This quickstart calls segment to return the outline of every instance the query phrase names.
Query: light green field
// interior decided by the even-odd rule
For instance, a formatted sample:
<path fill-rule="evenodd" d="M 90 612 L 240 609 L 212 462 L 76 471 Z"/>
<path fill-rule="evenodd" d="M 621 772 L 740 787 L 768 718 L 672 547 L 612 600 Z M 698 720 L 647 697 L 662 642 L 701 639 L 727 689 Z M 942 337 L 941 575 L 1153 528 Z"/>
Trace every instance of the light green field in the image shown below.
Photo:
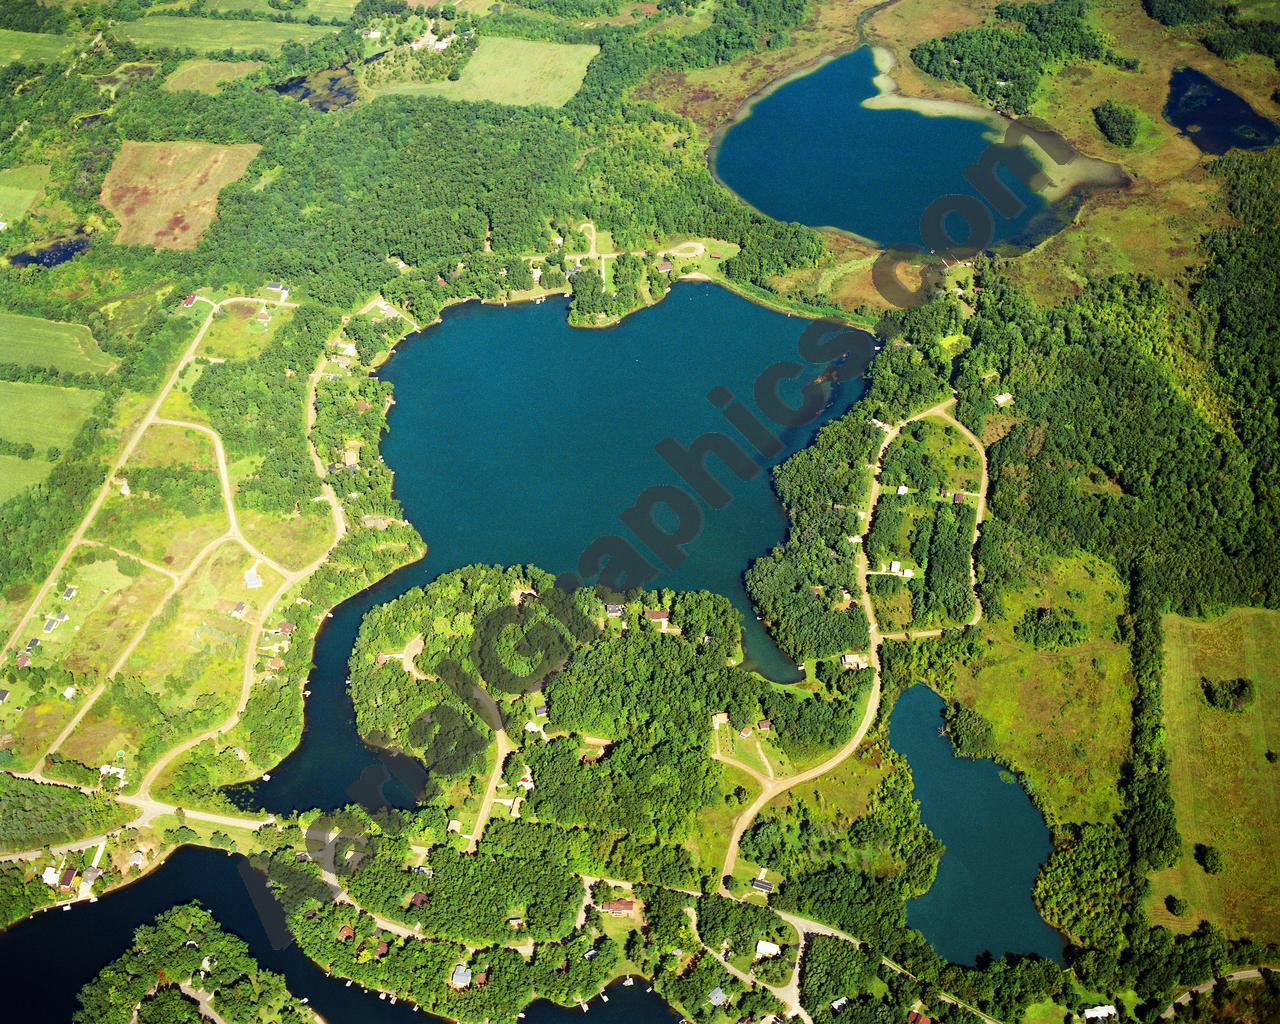
<path fill-rule="evenodd" d="M 251 74 L 263 65 L 261 61 L 249 60 L 229 62 L 202 58 L 193 58 L 181 63 L 166 79 L 162 87 L 165 91 L 177 91 L 188 90 L 214 95 L 222 82 L 238 79 Z"/>
<path fill-rule="evenodd" d="M 19 61 L 55 61 L 69 53 L 76 41 L 73 37 L 41 33 L 31 33 L 4 29 L 0 29 L 0 64 L 7 64 Z"/>
<path fill-rule="evenodd" d="M 1117 782 L 1129 750 L 1133 688 L 1129 651 L 1117 636 L 1117 620 L 1124 610 L 1125 586 L 1108 563 L 1083 554 L 1076 557 L 1053 559 L 1041 579 L 1032 581 L 1023 590 L 1005 595 L 1005 618 L 985 620 L 980 629 L 989 646 L 977 663 L 961 668 L 954 687 L 957 699 L 983 714 L 993 726 L 998 750 L 1020 771 L 1051 819 L 1063 822 L 1106 821 L 1122 809 Z M 1013 630 L 1029 607 L 1070 608 L 1089 629 L 1084 642 L 1061 650 L 1038 649 L 1014 637 Z"/>
<path fill-rule="evenodd" d="M 304 6 L 286 12 L 290 18 L 304 21 L 313 15 L 327 21 L 336 18 L 348 21 L 358 0 L 310 0 Z M 265 0 L 208 0 L 207 6 L 211 11 L 236 12 L 247 10 L 255 14 L 276 15 L 282 13 L 274 8 Z"/>
<path fill-rule="evenodd" d="M 1280 752 L 1280 612 L 1238 608 L 1212 621 L 1200 622 L 1171 615 L 1164 617 L 1165 643 L 1164 715 L 1177 823 L 1183 842 L 1183 855 L 1177 866 L 1152 876 L 1152 921 L 1188 932 L 1204 917 L 1232 937 L 1246 934 L 1261 941 L 1280 942 L 1280 879 L 1275 852 L 1280 841 L 1280 765 L 1267 762 L 1267 750 Z M 1201 678 L 1218 680 L 1245 677 L 1255 682 L 1258 692 L 1252 705 L 1240 714 L 1212 709 L 1202 697 Z M 1219 875 L 1207 875 L 1192 856 L 1196 843 L 1212 844 L 1222 852 L 1224 867 Z M 1179 918 L 1166 913 L 1163 901 L 1171 893 L 1190 903 L 1190 912 Z"/>
<path fill-rule="evenodd" d="M 40 452 L 52 446 L 66 447 L 99 400 L 99 393 L 86 390 L 17 382 L 0 381 L 0 436 L 15 443 L 31 443 Z"/>
<path fill-rule="evenodd" d="M 118 36 L 141 47 L 154 49 L 180 48 L 206 52 L 216 52 L 231 49 L 238 52 L 265 51 L 276 54 L 287 41 L 306 43 L 334 33 L 336 29 L 331 26 L 311 26 L 305 24 L 239 20 L 221 20 L 157 15 L 119 24 L 113 29 Z"/>
<path fill-rule="evenodd" d="M 13 223 L 23 218 L 46 186 L 49 177 L 50 169 L 48 165 L 27 165 L 0 170 L 0 222 Z"/>
<path fill-rule="evenodd" d="M 587 67 L 598 51 L 598 46 L 585 44 L 567 44 L 498 37 L 485 37 L 480 40 L 475 53 L 462 71 L 460 80 L 424 83 L 398 83 L 374 89 L 377 94 L 391 93 L 421 95 L 437 95 L 460 101 L 489 101 L 513 105 L 531 105 L 562 106 L 577 92 L 585 75 Z"/>
<path fill-rule="evenodd" d="M 0 504 L 31 486 L 44 480 L 52 469 L 52 463 L 36 458 L 25 460 L 11 455 L 0 455 Z"/>
<path fill-rule="evenodd" d="M 78 324 L 63 323 L 9 313 L 0 313 L 0 362 L 43 367 L 69 372 L 104 372 L 114 367 L 115 361 L 98 347 L 88 327 Z"/>

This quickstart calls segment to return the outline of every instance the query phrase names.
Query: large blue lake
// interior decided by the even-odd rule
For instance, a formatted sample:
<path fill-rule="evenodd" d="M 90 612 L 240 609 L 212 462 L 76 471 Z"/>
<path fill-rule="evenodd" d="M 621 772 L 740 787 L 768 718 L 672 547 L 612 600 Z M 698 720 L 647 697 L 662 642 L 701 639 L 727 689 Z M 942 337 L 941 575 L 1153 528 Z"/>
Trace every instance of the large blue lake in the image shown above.
<path fill-rule="evenodd" d="M 380 772 L 381 759 L 359 741 L 346 685 L 347 662 L 361 619 L 370 608 L 466 564 L 535 564 L 555 573 L 574 569 L 585 546 L 605 534 L 628 535 L 618 517 L 649 486 L 682 483 L 654 448 L 668 436 L 686 446 L 707 431 L 735 432 L 705 396 L 716 387 L 725 387 L 752 409 L 755 378 L 779 360 L 798 360 L 797 341 L 811 321 L 772 312 L 711 284 L 677 285 L 664 301 L 605 331 L 569 328 L 563 301 L 505 307 L 474 303 L 449 310 L 441 323 L 404 341 L 382 372 L 397 395 L 382 453 L 396 473 L 396 494 L 430 547 L 428 555 L 335 609 L 318 640 L 302 744 L 267 780 L 248 787 L 239 798 L 272 811 L 338 807 L 352 801 L 352 786 L 367 771 Z M 725 509 L 704 508 L 705 523 L 684 564 L 662 572 L 653 586 L 711 590 L 730 597 L 742 614 L 748 664 L 777 679 L 794 678 L 796 672 L 755 619 L 741 581 L 746 566 L 785 537 L 786 522 L 765 469 L 807 444 L 821 424 L 845 412 L 863 392 L 863 375 L 874 353 L 874 340 L 864 333 L 847 368 L 853 379 L 828 385 L 828 404 L 815 424 L 778 432 L 784 447 L 753 480 L 741 481 L 711 459 L 710 464 L 734 497 Z M 800 389 L 826 368 L 813 363 L 779 391 L 798 406 Z M 384 794 L 397 803 L 410 797 L 393 783 Z"/>
<path fill-rule="evenodd" d="M 933 201 L 949 195 L 979 196 L 963 174 L 993 142 L 987 122 L 953 116 L 930 116 L 907 109 L 872 109 L 863 103 L 879 92 L 873 82 L 876 72 L 871 49 L 865 46 L 785 84 L 756 102 L 746 117 L 727 130 L 715 155 L 715 171 L 722 181 L 758 209 L 779 219 L 842 229 L 882 245 L 921 244 L 920 217 Z M 1011 242 L 1049 230 L 1044 221 L 1054 219 L 1044 199 L 1003 171 L 1000 175 L 1027 207 L 1010 220 L 995 216 L 995 242 Z M 958 235 L 965 229 L 961 220 L 952 228 Z"/>
<path fill-rule="evenodd" d="M 984 954 L 1034 953 L 1060 961 L 1063 950 L 1062 938 L 1040 917 L 1032 898 L 1032 886 L 1041 865 L 1051 853 L 1051 837 L 1042 816 L 1018 783 L 1008 778 L 995 762 L 957 757 L 949 739 L 941 734 L 943 699 L 922 683 L 905 691 L 898 699 L 889 722 L 889 741 L 910 763 L 922 821 L 945 846 L 935 881 L 928 893 L 907 903 L 907 922 L 922 933 L 939 954 L 956 963 L 972 965 Z"/>

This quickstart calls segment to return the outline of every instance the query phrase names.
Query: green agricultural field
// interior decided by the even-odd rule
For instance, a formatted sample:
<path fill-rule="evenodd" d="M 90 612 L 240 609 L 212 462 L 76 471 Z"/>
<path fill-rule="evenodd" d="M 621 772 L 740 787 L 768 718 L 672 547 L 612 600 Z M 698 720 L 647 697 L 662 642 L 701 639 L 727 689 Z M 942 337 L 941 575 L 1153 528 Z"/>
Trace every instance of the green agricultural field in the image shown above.
<path fill-rule="evenodd" d="M 286 12 L 291 19 L 304 21 L 314 15 L 325 21 L 334 19 L 349 20 L 358 0 L 308 0 L 307 4 Z M 208 9 L 218 12 L 234 12 L 249 11 L 253 13 L 271 16 L 280 15 L 280 11 L 269 4 L 268 0 L 208 0 L 207 5 Z"/>
<path fill-rule="evenodd" d="M 58 60 L 70 52 L 76 41 L 74 37 L 41 33 L 31 33 L 4 29 L 0 29 L 0 64 L 10 64 L 18 61 L 33 62 L 52 62 Z"/>
<path fill-rule="evenodd" d="M 976 664 L 960 668 L 954 691 L 960 702 L 979 711 L 993 725 L 997 749 L 1019 770 L 1050 818 L 1065 822 L 1105 821 L 1122 809 L 1117 787 L 1120 769 L 1129 754 L 1133 689 L 1129 652 L 1117 635 L 1117 620 L 1124 611 L 1125 587 L 1109 564 L 1087 555 L 1052 560 L 1041 578 L 1005 596 L 1005 617 L 984 620 L 980 628 L 988 648 Z M 1029 608 L 1071 609 L 1088 628 L 1084 641 L 1060 650 L 1038 649 L 1016 638 L 1013 631 Z"/>
<path fill-rule="evenodd" d="M 47 164 L 32 164 L 0 170 L 0 221 L 7 223 L 15 223 L 25 217 L 33 204 L 43 191 L 49 178 L 50 169 Z"/>
<path fill-rule="evenodd" d="M 0 437 L 18 444 L 31 443 L 39 452 L 53 447 L 66 448 L 99 400 L 99 394 L 93 391 L 29 383 L 0 381 Z"/>
<path fill-rule="evenodd" d="M 424 83 L 399 83 L 376 89 L 375 93 L 429 94 L 462 101 L 489 101 L 513 105 L 531 105 L 562 106 L 578 91 L 589 64 L 598 51 L 598 46 L 585 44 L 568 44 L 499 37 L 485 37 L 480 40 L 475 54 L 463 69 L 460 80 Z"/>
<path fill-rule="evenodd" d="M 1280 764 L 1267 761 L 1268 750 L 1280 754 L 1280 612 L 1238 608 L 1214 620 L 1200 622 L 1171 615 L 1165 617 L 1165 661 L 1164 714 L 1177 822 L 1183 841 L 1183 855 L 1177 866 L 1152 876 L 1152 917 L 1158 922 L 1187 932 L 1204 917 L 1232 936 L 1247 934 L 1262 941 L 1280 941 L 1280 874 L 1275 869 L 1275 851 L 1280 841 Z M 1258 691 L 1251 706 L 1239 713 L 1212 709 L 1203 697 L 1202 679 L 1224 680 L 1242 677 L 1252 680 Z M 1221 852 L 1224 865 L 1220 874 L 1209 876 L 1194 859 L 1195 844 L 1211 844 Z M 1170 893 L 1187 901 L 1190 910 L 1179 918 L 1165 911 L 1164 900 Z"/>
<path fill-rule="evenodd" d="M 42 459 L 23 459 L 13 456 L 0 454 L 0 504 L 31 486 L 45 480 L 52 468 L 52 463 Z"/>
<path fill-rule="evenodd" d="M 281 23 L 261 21 L 207 19 L 157 15 L 119 24 L 114 30 L 120 37 L 140 47 L 154 49 L 174 48 L 195 50 L 201 52 L 218 52 L 230 49 L 240 52 L 262 50 L 277 53 L 285 42 L 293 41 L 307 43 L 336 32 L 333 26 L 312 26 L 302 23 Z"/>
<path fill-rule="evenodd" d="M 79 324 L 63 323 L 15 314 L 0 313 L 0 363 L 13 363 L 26 366 L 36 366 L 69 372 L 106 372 L 115 365 L 115 360 L 100 349 L 88 327 Z"/>
<path fill-rule="evenodd" d="M 239 79 L 251 74 L 264 65 L 261 61 L 247 60 L 230 62 L 201 58 L 193 58 L 183 62 L 164 81 L 162 88 L 167 91 L 194 91 L 214 95 L 223 82 Z"/>

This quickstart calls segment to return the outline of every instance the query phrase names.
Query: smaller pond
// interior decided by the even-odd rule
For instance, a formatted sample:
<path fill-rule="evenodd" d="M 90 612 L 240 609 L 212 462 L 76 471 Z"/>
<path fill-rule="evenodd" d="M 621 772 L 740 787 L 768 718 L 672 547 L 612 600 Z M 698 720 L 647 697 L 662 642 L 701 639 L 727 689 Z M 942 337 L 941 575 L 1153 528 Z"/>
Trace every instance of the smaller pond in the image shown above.
<path fill-rule="evenodd" d="M 56 241 L 41 247 L 14 254 L 8 258 L 11 265 L 19 267 L 34 266 L 49 268 L 66 262 L 90 248 L 90 240 L 83 235 Z"/>
<path fill-rule="evenodd" d="M 1043 818 L 1022 788 L 993 761 L 957 757 L 949 739 L 941 731 L 944 701 L 923 683 L 901 694 L 889 720 L 890 744 L 910 762 L 922 820 L 945 846 L 934 885 L 926 894 L 907 903 L 907 922 L 922 933 L 940 955 L 955 963 L 973 965 L 986 952 L 998 957 L 1005 953 L 1036 954 L 1059 961 L 1063 950 L 1063 939 L 1040 916 L 1032 900 L 1032 886 L 1041 865 L 1051 853 L 1051 838 Z"/>
<path fill-rule="evenodd" d="M 1280 139 L 1280 126 L 1257 112 L 1240 96 L 1194 68 L 1182 67 L 1172 71 L 1168 100 L 1163 112 L 1165 119 L 1188 137 L 1201 151 L 1220 156 L 1233 148 L 1256 150 L 1267 148 Z"/>
<path fill-rule="evenodd" d="M 343 108 L 355 102 L 358 94 L 358 80 L 348 66 L 336 69 L 326 70 L 290 79 L 272 87 L 276 92 L 305 103 L 315 109 L 326 112 Z"/>

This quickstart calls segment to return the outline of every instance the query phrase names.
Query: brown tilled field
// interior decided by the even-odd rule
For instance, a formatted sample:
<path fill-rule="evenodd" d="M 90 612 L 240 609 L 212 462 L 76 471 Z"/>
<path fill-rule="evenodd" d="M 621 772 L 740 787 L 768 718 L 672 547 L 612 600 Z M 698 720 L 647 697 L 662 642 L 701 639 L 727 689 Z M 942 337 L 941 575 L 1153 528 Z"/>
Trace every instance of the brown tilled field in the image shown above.
<path fill-rule="evenodd" d="M 122 224 L 114 240 L 118 244 L 148 245 L 157 248 L 194 248 L 215 217 L 218 194 L 228 184 L 240 178 L 261 147 L 255 144 L 222 145 L 190 141 L 155 143 L 124 142 L 104 181 L 100 199 Z"/>

